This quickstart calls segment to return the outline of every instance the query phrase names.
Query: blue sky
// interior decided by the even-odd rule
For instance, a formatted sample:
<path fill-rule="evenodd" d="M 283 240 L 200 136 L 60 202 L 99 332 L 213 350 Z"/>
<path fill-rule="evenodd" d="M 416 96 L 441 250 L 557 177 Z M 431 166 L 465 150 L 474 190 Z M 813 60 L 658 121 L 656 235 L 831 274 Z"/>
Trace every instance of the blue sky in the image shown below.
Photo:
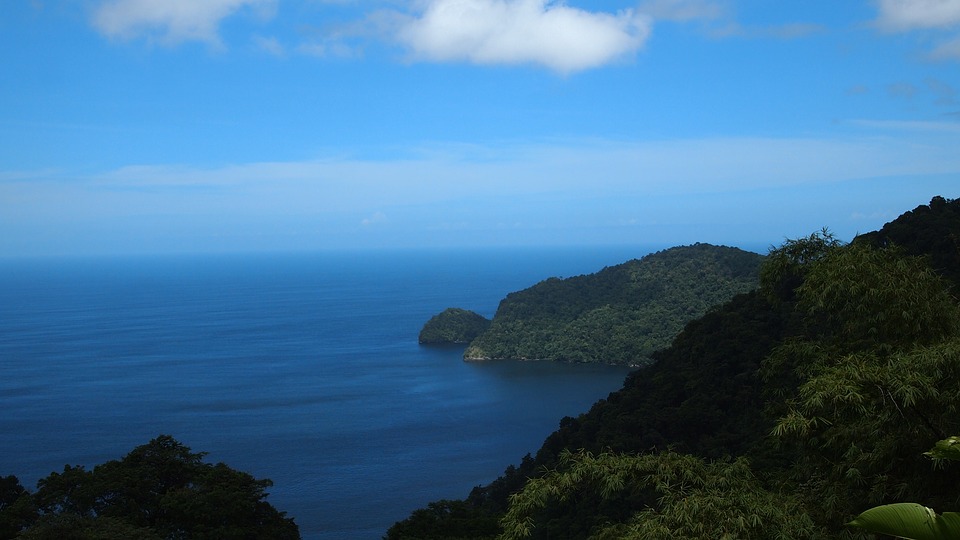
<path fill-rule="evenodd" d="M 960 0 L 870 0 L 785 2 L 721 0 L 576 1 L 504 0 L 20 0 L 5 4 L 0 21 L 0 256 L 97 253 L 202 252 L 453 246 L 718 243 L 763 247 L 828 226 L 844 239 L 873 229 L 934 196 L 960 197 Z"/>

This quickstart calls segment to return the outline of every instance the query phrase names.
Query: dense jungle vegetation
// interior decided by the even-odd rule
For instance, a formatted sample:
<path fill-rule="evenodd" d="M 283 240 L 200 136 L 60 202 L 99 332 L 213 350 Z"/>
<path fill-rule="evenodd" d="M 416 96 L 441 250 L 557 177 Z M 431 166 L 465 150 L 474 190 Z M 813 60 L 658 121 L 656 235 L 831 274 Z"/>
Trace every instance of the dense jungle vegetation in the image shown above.
<path fill-rule="evenodd" d="M 564 279 L 550 278 L 522 291 L 511 293 L 501 302 L 489 328 L 471 342 L 463 356 L 469 360 L 496 359 L 528 359 L 636 365 L 648 364 L 653 351 L 666 347 L 687 322 L 703 315 L 707 310 L 757 286 L 758 272 L 763 256 L 735 248 L 701 244 L 665 250 L 590 274 Z"/>
<path fill-rule="evenodd" d="M 0 538 L 30 540 L 164 540 L 171 539 L 224 540 L 231 539 L 296 540 L 301 537 L 297 525 L 267 502 L 265 489 L 273 484 L 268 480 L 259 480 L 246 473 L 234 470 L 222 463 L 212 464 L 203 462 L 204 453 L 195 453 L 171 437 L 164 435 L 136 448 L 120 460 L 113 460 L 88 470 L 81 466 L 66 466 L 61 473 L 52 473 L 38 482 L 38 489 L 33 494 L 24 489 L 15 476 L 0 477 Z"/>
<path fill-rule="evenodd" d="M 960 434 L 960 270 L 960 201 L 936 197 L 880 229 L 843 244 L 825 230 L 772 248 L 760 272 L 760 289 L 738 296 L 687 325 L 670 346 L 653 354 L 654 364 L 630 374 L 621 389 L 576 418 L 566 417 L 534 456 L 529 455 L 490 484 L 475 488 L 466 499 L 436 501 L 391 527 L 386 539 L 473 538 L 741 538 L 870 538 L 869 533 L 846 525 L 860 513 L 877 505 L 912 501 L 941 511 L 960 510 L 960 463 L 933 460 L 923 454 L 948 436 Z"/>

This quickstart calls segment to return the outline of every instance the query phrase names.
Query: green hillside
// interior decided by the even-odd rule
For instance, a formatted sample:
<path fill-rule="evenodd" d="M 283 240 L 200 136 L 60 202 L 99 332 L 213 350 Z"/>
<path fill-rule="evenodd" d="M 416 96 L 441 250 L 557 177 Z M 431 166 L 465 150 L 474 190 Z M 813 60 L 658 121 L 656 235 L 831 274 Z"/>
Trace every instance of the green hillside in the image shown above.
<path fill-rule="evenodd" d="M 939 441 L 960 433 L 960 306 L 953 291 L 960 287 L 955 266 L 941 262 L 956 260 L 960 233 L 960 201 L 936 198 L 875 232 L 843 245 L 826 231 L 790 241 L 771 251 L 761 270 L 761 288 L 737 297 L 686 326 L 670 347 L 655 354 L 655 363 L 630 375 L 621 389 L 576 418 L 564 418 L 534 456 L 528 456 L 490 484 L 475 488 L 465 500 L 436 502 L 389 529 L 387 539 L 414 538 L 868 538 L 844 525 L 869 507 L 898 502 L 917 502 L 941 512 L 960 510 L 960 463 L 935 462 L 923 454 Z"/>
<path fill-rule="evenodd" d="M 762 256 L 735 248 L 700 244 L 696 244 L 662 251 L 590 274 L 566 279 L 550 278 L 524 290 L 510 294 L 501 302 L 490 327 L 472 342 L 463 355 L 468 360 L 505 359 L 527 359 L 636 365 L 648 364 L 652 353 L 667 346 L 686 323 L 706 313 L 709 309 L 756 287 Z"/>

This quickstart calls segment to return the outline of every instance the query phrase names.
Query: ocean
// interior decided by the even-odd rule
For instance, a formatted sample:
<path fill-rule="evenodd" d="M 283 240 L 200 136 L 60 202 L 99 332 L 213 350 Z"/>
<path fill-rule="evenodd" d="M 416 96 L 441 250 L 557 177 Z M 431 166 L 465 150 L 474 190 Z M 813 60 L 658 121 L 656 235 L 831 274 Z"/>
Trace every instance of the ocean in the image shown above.
<path fill-rule="evenodd" d="M 462 307 L 492 317 L 501 298 L 551 276 L 567 277 L 596 271 L 654 251 L 654 247 L 398 250 L 269 255 L 201 255 L 12 259 L 0 263 L 0 476 L 15 475 L 32 491 L 37 480 L 69 464 L 91 466 L 118 458 L 160 434 L 169 434 L 207 458 L 274 482 L 267 500 L 296 520 L 305 539 L 380 539 L 390 525 L 433 500 L 465 497 L 474 486 L 488 483 L 528 453 L 534 453 L 563 416 L 575 416 L 622 385 L 627 368 L 538 362 L 463 363 L 461 347 L 422 347 L 416 339 L 425 320 L 448 307 Z"/>

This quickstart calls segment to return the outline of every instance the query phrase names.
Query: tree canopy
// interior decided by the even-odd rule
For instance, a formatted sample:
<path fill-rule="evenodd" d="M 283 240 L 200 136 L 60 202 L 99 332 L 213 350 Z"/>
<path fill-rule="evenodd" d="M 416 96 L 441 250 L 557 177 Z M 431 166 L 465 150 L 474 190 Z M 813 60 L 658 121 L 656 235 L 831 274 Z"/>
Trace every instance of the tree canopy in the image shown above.
<path fill-rule="evenodd" d="M 287 540 L 300 538 L 297 525 L 265 500 L 270 481 L 257 479 L 246 473 L 232 469 L 223 463 L 211 464 L 203 462 L 204 454 L 194 452 L 168 435 L 162 435 L 144 445 L 137 447 L 120 460 L 112 460 L 88 470 L 81 466 L 65 466 L 61 473 L 55 472 L 40 480 L 36 493 L 19 492 L 15 505 L 0 505 L 0 523 L 21 533 L 18 538 L 34 540 L 59 539 L 254 539 Z"/>

